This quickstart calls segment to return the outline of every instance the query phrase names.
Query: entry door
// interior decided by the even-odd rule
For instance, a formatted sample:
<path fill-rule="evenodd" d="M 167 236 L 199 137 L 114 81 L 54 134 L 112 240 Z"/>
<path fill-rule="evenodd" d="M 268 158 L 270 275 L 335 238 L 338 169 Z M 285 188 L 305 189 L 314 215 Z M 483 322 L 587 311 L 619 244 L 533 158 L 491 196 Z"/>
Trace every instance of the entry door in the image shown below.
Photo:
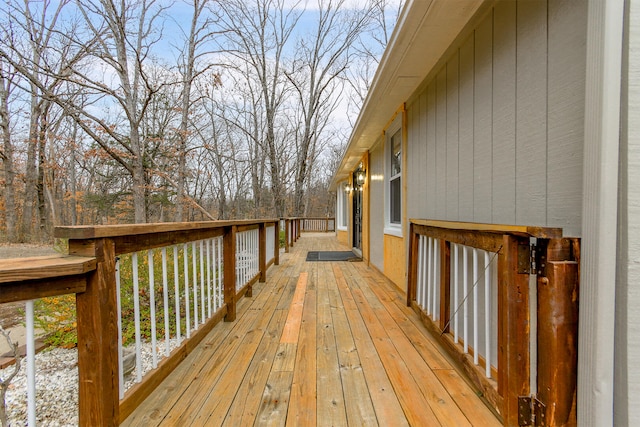
<path fill-rule="evenodd" d="M 362 190 L 354 185 L 353 196 L 353 210 L 352 208 L 353 216 L 353 247 L 362 250 Z M 354 173 L 353 182 L 357 182 Z"/>

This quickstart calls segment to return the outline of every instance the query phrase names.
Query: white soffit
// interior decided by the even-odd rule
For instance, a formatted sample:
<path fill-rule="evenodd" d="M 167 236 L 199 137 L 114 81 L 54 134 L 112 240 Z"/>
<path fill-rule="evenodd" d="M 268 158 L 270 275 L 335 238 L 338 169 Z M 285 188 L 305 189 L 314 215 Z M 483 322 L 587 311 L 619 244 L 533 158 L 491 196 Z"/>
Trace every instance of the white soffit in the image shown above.
<path fill-rule="evenodd" d="M 337 182 L 346 179 L 359 162 L 363 154 L 372 147 L 393 115 L 415 91 L 480 7 L 486 0 L 407 0 L 399 18 L 389 43 L 385 51 L 350 138 L 347 150 L 333 179 L 331 187 L 335 189 Z"/>

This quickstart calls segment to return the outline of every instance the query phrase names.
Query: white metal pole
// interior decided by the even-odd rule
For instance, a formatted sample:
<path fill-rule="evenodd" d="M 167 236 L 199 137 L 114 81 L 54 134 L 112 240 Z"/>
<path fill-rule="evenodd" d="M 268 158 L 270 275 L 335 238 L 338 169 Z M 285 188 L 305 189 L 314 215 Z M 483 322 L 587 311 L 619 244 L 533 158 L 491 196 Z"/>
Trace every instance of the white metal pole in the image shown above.
<path fill-rule="evenodd" d="M 162 247 L 162 260 L 163 282 L 163 310 L 164 316 L 165 338 L 165 356 L 169 357 L 170 351 L 170 332 L 169 327 L 170 323 L 168 291 L 168 282 L 167 259 L 167 254 L 166 247 Z"/>
<path fill-rule="evenodd" d="M 28 426 L 36 426 L 36 396 L 35 373 L 35 336 L 34 313 L 34 300 L 28 300 L 25 305 L 26 317 L 26 331 L 27 335 L 26 340 L 27 378 L 27 396 L 28 400 L 27 404 L 28 420 Z"/>
<path fill-rule="evenodd" d="M 154 271 L 153 248 L 147 251 L 148 256 L 149 280 L 149 284 L 151 328 L 152 361 L 152 365 L 154 369 L 157 367 L 157 344 L 156 329 L 155 284 Z"/>
<path fill-rule="evenodd" d="M 140 319 L 139 283 L 138 258 L 136 251 L 132 255 L 133 284 L 134 302 L 134 314 L 135 336 L 136 340 L 135 344 L 136 352 L 136 381 L 139 383 L 142 379 L 142 371 L 141 342 Z"/>

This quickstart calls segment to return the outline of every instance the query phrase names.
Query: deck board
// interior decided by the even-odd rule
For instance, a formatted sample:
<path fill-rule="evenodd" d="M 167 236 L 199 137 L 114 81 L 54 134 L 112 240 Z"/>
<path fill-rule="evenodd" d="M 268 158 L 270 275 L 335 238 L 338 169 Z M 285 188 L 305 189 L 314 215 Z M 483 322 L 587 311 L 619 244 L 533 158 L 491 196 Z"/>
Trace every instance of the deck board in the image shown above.
<path fill-rule="evenodd" d="M 123 424 L 128 426 L 147 425 L 192 425 L 197 426 L 236 425 L 275 426 L 354 425 L 434 425 L 500 425 L 499 421 L 462 377 L 422 325 L 417 315 L 406 306 L 403 294 L 380 274 L 362 262 L 305 262 L 307 250 L 345 250 L 334 237 L 324 234 L 305 235 L 291 249 L 290 253 L 281 255 L 280 265 L 269 268 L 266 283 L 255 283 L 252 297 L 239 300 L 236 321 L 217 325 L 194 351 L 184 361 Z"/>

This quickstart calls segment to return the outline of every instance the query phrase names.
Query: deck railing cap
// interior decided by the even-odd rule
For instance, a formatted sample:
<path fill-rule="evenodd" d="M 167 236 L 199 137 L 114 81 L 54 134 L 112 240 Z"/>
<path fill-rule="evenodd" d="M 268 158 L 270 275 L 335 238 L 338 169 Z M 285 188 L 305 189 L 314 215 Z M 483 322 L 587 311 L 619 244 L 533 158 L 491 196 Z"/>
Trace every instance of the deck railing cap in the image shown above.
<path fill-rule="evenodd" d="M 478 231 L 482 232 L 506 234 L 520 235 L 538 238 L 562 238 L 562 228 L 545 227 L 537 226 L 526 226 L 468 222 L 438 220 L 420 219 L 410 219 L 411 223 L 418 225 L 454 230 Z"/>
<path fill-rule="evenodd" d="M 277 223 L 279 220 L 275 218 L 267 219 L 231 220 L 192 222 L 185 222 L 177 223 L 173 222 L 163 223 L 131 224 L 103 225 L 81 226 L 59 226 L 54 228 L 54 237 L 58 238 L 79 239 L 89 239 L 104 238 L 167 232 L 202 230 L 240 225 L 263 223 Z"/>

